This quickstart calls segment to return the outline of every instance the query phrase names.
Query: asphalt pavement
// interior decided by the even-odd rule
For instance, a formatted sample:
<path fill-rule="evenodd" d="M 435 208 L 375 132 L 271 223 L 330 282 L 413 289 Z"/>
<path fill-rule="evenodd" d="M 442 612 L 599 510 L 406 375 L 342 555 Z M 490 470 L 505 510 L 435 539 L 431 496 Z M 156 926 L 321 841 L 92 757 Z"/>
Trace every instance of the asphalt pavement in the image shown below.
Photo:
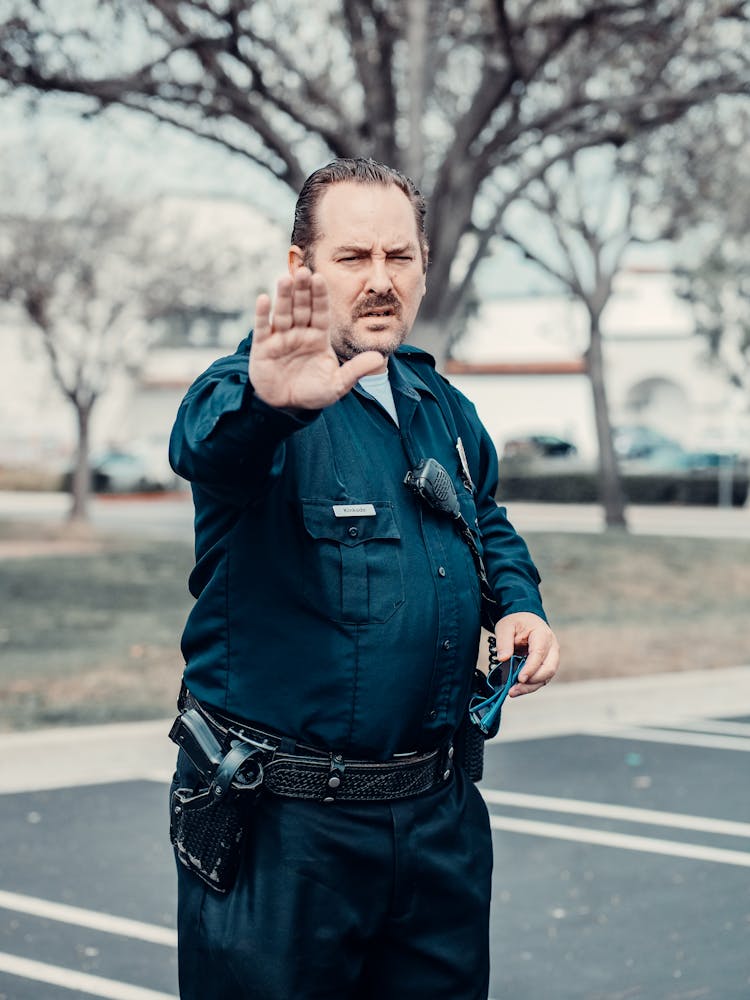
<path fill-rule="evenodd" d="M 490 812 L 495 844 L 491 996 L 499 1000 L 746 1000 L 750 995 L 750 802 L 746 752 L 750 751 L 750 667 L 551 686 L 539 694 L 507 703 L 499 736 L 488 746 L 482 790 Z M 176 996 L 175 875 L 167 837 L 166 795 L 175 752 L 166 735 L 170 720 L 0 735 L 0 832 L 4 846 L 0 863 L 0 999 L 5 1000 L 66 1000 L 101 996 L 118 1000 L 165 1000 Z"/>
<path fill-rule="evenodd" d="M 490 812 L 495 844 L 491 995 L 497 1000 L 742 1000 L 750 998 L 750 786 L 746 754 L 750 749 L 750 666 L 551 686 L 540 693 L 505 705 L 500 736 L 488 746 L 482 790 Z M 166 798 L 175 752 L 166 735 L 171 719 L 152 722 L 0 734 L 0 1000 L 71 1000 L 100 997 L 116 1000 L 169 1000 L 177 994 L 174 863 L 168 843 Z M 149 537 L 190 539 L 193 511 L 187 494 L 151 498 L 97 498 L 92 505 L 93 524 L 103 530 Z M 734 538 L 750 538 L 749 509 L 630 508 L 632 532 Z M 521 531 L 597 531 L 603 528 L 599 507 L 513 503 L 509 515 Z M 0 494 L 0 516 L 42 522 L 64 517 L 68 500 L 63 494 Z"/>

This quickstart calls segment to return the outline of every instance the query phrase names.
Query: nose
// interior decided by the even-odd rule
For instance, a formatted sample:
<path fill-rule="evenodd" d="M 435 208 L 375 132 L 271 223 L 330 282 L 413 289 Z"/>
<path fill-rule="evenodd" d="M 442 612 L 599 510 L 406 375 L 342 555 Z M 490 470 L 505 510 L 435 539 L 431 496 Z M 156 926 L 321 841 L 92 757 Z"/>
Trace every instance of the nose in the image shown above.
<path fill-rule="evenodd" d="M 378 294 L 386 293 L 392 289 L 392 283 L 391 278 L 385 257 L 374 257 L 370 260 L 370 267 L 367 279 L 368 292 Z"/>

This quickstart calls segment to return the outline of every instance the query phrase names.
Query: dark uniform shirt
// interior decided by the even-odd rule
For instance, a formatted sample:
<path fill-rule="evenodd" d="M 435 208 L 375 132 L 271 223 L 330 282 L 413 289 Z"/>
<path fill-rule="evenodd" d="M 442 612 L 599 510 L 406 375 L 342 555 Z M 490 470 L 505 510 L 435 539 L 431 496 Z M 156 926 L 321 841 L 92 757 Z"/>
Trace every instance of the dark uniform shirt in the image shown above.
<path fill-rule="evenodd" d="M 248 374 L 249 337 L 232 356 L 217 361 L 190 388 L 179 410 L 169 449 L 174 470 L 193 484 L 196 564 L 188 585 L 196 601 L 184 631 L 185 683 L 207 705 L 314 746 L 366 759 L 383 760 L 395 753 L 435 748 L 452 734 L 464 714 L 479 646 L 480 590 L 471 551 L 449 518 L 429 508 L 404 486 L 404 477 L 422 458 L 435 457 L 453 477 L 464 517 L 475 532 L 502 615 L 527 610 L 543 617 L 538 575 L 524 543 L 495 502 L 498 457 L 470 402 L 436 373 L 430 355 L 403 347 L 389 361 L 389 374 L 400 426 L 359 386 L 332 407 L 299 415 L 271 408 L 254 395 Z M 455 443 L 461 437 L 473 484 L 466 482 Z"/>

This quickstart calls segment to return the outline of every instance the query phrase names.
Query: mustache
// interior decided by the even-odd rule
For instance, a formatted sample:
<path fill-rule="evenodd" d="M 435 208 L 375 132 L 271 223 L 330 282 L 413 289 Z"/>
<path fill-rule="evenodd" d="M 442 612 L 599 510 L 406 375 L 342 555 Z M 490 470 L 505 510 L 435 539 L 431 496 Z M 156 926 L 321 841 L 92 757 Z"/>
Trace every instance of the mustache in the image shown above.
<path fill-rule="evenodd" d="M 357 304 L 352 313 L 352 318 L 357 319 L 366 315 L 376 309 L 383 309 L 387 308 L 391 310 L 398 319 L 401 315 L 401 305 L 395 294 L 391 292 L 370 295 Z"/>

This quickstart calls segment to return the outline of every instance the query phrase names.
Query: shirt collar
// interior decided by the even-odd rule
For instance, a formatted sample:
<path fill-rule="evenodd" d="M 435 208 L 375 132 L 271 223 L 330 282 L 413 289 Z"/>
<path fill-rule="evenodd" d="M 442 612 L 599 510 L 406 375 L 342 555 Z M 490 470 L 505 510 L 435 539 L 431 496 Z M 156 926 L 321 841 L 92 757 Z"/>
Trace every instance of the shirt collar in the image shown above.
<path fill-rule="evenodd" d="M 437 399 L 434 392 L 423 380 L 412 365 L 408 364 L 409 352 L 399 348 L 396 353 L 389 357 L 387 369 L 392 390 L 417 401 L 424 395 Z M 359 382 L 354 385 L 354 391 L 360 395 L 369 398 L 373 398 Z"/>
<path fill-rule="evenodd" d="M 435 395 L 431 388 L 426 384 L 412 365 L 408 363 L 408 356 L 401 358 L 397 352 L 389 360 L 389 371 L 392 390 L 418 400 L 425 394 L 435 399 Z"/>

